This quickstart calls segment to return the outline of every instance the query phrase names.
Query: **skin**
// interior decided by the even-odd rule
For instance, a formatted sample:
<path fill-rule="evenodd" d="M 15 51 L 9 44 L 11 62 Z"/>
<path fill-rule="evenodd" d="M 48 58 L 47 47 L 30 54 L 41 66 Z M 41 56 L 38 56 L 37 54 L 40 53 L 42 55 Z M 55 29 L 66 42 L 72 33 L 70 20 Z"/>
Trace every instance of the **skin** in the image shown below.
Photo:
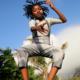
<path fill-rule="evenodd" d="M 42 17 L 43 13 L 40 12 L 42 12 L 42 8 L 38 5 L 35 5 L 32 10 L 33 16 L 34 17 L 40 21 L 41 22 L 42 21 Z M 50 8 L 54 10 L 59 16 L 63 23 L 65 23 L 67 21 L 63 14 L 57 9 L 54 7 L 53 3 L 49 0 L 48 0 L 44 3 L 49 4 Z M 52 67 L 49 75 L 48 80 L 53 80 L 58 70 L 58 68 L 56 67 Z M 47 23 L 45 23 L 41 24 L 43 25 L 36 26 L 31 28 L 31 30 L 37 30 L 43 34 L 44 31 L 47 32 L 49 31 L 42 27 Z M 22 68 L 21 71 L 22 77 L 23 75 L 23 80 L 29 80 L 28 73 L 28 69 L 26 68 Z M 39 16 L 38 14 L 39 12 Z"/>
<path fill-rule="evenodd" d="M 42 17 L 43 15 L 43 11 L 41 7 L 42 6 L 36 5 L 32 8 L 32 13 L 34 18 L 35 17 L 37 21 L 38 19 L 40 23 L 41 22 L 43 21 Z M 31 26 L 31 31 L 36 30 L 37 30 L 41 33 L 43 34 L 49 32 L 49 30 L 48 30 L 44 28 L 43 28 L 46 23 L 42 23 L 44 24 L 38 26 L 32 27 Z"/>
<path fill-rule="evenodd" d="M 42 14 L 43 11 L 41 7 L 42 6 L 36 5 L 34 7 L 33 5 L 32 12 L 33 17 L 34 17 L 39 20 L 42 21 L 43 12 Z"/>
<path fill-rule="evenodd" d="M 50 8 L 54 10 L 59 16 L 63 23 L 65 23 L 67 21 L 63 14 L 56 8 L 50 0 L 48 0 L 44 3 L 49 4 Z M 58 71 L 58 68 L 56 67 L 52 67 L 49 74 L 48 80 L 53 80 L 55 76 Z"/>
<path fill-rule="evenodd" d="M 48 0 L 44 3 L 49 4 L 50 8 L 54 10 L 59 16 L 63 23 L 65 23 L 67 20 L 64 16 L 53 4 L 50 0 Z"/>
<path fill-rule="evenodd" d="M 32 8 L 32 14 L 34 18 L 35 16 L 36 21 L 38 18 L 39 22 L 44 21 L 42 20 L 43 12 L 42 14 L 43 11 L 41 7 L 42 6 L 36 5 Z M 56 8 L 50 0 L 48 0 L 44 3 L 49 4 L 50 8 L 54 10 L 59 16 L 63 23 L 65 23 L 67 21 L 63 14 Z M 43 23 L 42 25 L 31 27 L 31 31 L 36 30 L 37 30 L 41 33 L 44 34 L 44 31 L 46 33 L 50 31 L 46 29 L 45 30 L 44 25 L 47 23 Z"/>

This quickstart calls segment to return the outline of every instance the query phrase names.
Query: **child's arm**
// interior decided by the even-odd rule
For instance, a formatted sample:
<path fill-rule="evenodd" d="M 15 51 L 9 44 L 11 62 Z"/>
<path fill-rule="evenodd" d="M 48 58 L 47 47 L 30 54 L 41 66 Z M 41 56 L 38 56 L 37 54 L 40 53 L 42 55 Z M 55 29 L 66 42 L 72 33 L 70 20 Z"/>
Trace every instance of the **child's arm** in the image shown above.
<path fill-rule="evenodd" d="M 54 7 L 53 3 L 49 0 L 48 0 L 44 3 L 48 4 L 49 2 L 50 7 L 58 14 L 63 23 L 67 21 L 67 20 L 61 12 L 55 7 Z"/>
<path fill-rule="evenodd" d="M 31 31 L 36 30 L 42 30 L 42 27 L 47 23 L 43 23 L 43 24 L 38 26 L 32 27 L 31 26 Z"/>
<path fill-rule="evenodd" d="M 47 30 L 48 32 L 50 31 L 42 27 L 47 23 L 43 23 L 42 25 L 36 26 L 31 27 L 31 31 L 38 30 L 40 33 L 45 34 L 42 32 L 48 33 L 46 32 Z"/>

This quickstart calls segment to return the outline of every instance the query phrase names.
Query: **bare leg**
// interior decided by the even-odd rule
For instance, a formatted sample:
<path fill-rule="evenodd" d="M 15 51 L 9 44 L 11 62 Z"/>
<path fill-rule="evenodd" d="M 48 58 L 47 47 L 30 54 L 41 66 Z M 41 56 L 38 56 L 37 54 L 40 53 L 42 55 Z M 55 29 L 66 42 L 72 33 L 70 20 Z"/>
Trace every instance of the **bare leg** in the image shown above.
<path fill-rule="evenodd" d="M 21 69 L 21 73 L 23 77 L 23 80 L 29 80 L 28 75 L 28 69 L 26 68 L 21 68 L 20 71 Z"/>
<path fill-rule="evenodd" d="M 48 80 L 53 80 L 53 79 L 56 74 L 58 70 L 58 68 L 56 67 L 52 67 L 49 75 Z"/>

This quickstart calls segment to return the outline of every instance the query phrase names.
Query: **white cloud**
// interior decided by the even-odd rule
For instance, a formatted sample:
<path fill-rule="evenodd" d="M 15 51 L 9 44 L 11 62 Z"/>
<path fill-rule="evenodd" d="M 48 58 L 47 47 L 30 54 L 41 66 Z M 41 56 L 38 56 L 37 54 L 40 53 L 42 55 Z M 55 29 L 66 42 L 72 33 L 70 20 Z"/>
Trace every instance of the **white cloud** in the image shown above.
<path fill-rule="evenodd" d="M 25 46 L 31 44 L 31 41 L 29 40 L 24 40 L 23 43 L 22 47 L 23 46 Z M 32 38 L 32 34 L 31 36 L 29 36 L 25 39 L 31 39 Z"/>
<path fill-rule="evenodd" d="M 65 57 L 63 61 L 62 68 L 63 69 L 59 70 L 60 71 L 56 74 L 62 75 L 62 78 L 67 78 L 67 77 L 69 73 L 72 77 L 75 72 L 75 69 L 80 66 L 80 61 L 79 63 L 80 59 L 80 56 L 79 58 L 80 54 L 80 25 L 75 25 L 77 26 L 68 27 L 60 32 L 56 37 L 57 37 L 59 41 L 58 41 L 57 45 L 61 46 L 63 43 L 68 42 L 68 45 L 66 50 L 65 51 Z"/>

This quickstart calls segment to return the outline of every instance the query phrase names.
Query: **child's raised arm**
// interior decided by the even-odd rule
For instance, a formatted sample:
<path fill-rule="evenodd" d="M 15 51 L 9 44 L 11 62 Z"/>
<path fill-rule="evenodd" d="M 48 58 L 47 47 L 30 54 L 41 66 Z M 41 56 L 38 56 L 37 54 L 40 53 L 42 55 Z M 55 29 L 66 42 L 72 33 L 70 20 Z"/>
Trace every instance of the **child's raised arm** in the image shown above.
<path fill-rule="evenodd" d="M 53 4 L 50 0 L 48 0 L 44 3 L 48 4 L 49 2 L 50 7 L 58 14 L 63 23 L 67 21 L 67 20 L 64 16 Z"/>

